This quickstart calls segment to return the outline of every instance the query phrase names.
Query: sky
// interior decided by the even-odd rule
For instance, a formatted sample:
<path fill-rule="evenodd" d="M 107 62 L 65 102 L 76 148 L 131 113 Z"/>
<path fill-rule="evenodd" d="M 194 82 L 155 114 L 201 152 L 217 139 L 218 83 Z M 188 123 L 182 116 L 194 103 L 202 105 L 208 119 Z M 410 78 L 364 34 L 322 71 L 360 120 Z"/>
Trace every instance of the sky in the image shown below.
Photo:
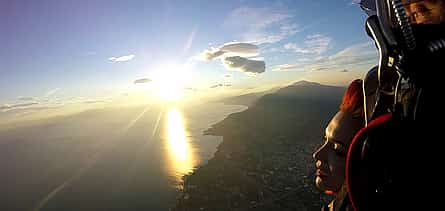
<path fill-rule="evenodd" d="M 215 95 L 256 90 L 285 85 L 300 80 L 309 80 L 326 84 L 346 86 L 353 79 L 363 77 L 364 73 L 377 63 L 377 52 L 373 43 L 364 30 L 366 15 L 352 0 L 282 0 L 278 1 L 262 0 L 187 1 L 113 0 L 41 0 L 37 1 L 3 0 L 0 6 L 0 117 L 26 110 L 44 110 L 81 104 L 87 106 L 103 103 L 161 100 L 170 100 L 182 97 L 191 99 L 195 96 Z"/>

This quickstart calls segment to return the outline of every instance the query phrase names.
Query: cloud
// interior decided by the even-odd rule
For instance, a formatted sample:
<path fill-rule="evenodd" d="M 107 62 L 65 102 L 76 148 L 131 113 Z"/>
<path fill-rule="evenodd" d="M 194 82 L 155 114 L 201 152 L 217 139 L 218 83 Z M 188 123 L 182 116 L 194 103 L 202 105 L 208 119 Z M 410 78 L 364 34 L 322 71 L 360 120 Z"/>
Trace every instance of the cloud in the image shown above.
<path fill-rule="evenodd" d="M 213 85 L 209 88 L 215 88 L 220 87 L 225 85 L 221 84 L 215 84 L 217 85 Z"/>
<path fill-rule="evenodd" d="M 324 35 L 319 34 L 315 34 L 313 35 L 309 35 L 305 38 L 303 46 L 301 46 L 296 43 L 288 43 L 283 46 L 285 49 L 290 50 L 296 53 L 307 54 L 320 54 L 325 52 L 328 48 L 332 39 L 331 38 Z"/>
<path fill-rule="evenodd" d="M 197 27 L 194 27 L 194 28 L 188 37 L 186 43 L 185 43 L 183 51 L 186 52 L 190 49 L 193 43 L 194 39 L 195 36 L 197 31 Z"/>
<path fill-rule="evenodd" d="M 99 99 L 95 100 L 88 100 L 84 101 L 85 104 L 89 104 L 102 103 L 107 102 L 104 100 Z"/>
<path fill-rule="evenodd" d="M 249 43 L 233 43 L 227 43 L 218 48 L 213 48 L 206 50 L 198 56 L 201 60 L 206 61 L 210 61 L 216 58 L 221 58 L 222 63 L 227 69 L 236 70 L 246 73 L 249 75 L 254 75 L 265 71 L 265 63 L 262 58 L 249 59 L 244 57 L 258 56 L 259 50 L 257 46 L 253 44 Z M 224 77 L 228 78 L 227 75 Z"/>
<path fill-rule="evenodd" d="M 227 43 L 223 45 L 220 49 L 222 51 L 226 53 L 234 53 L 241 56 L 255 56 L 259 54 L 259 49 L 256 45 L 249 43 L 245 43 L 234 42 L 230 43 Z"/>
<path fill-rule="evenodd" d="M 152 80 L 147 78 L 141 78 L 143 79 L 138 79 L 134 81 L 134 84 L 148 83 L 153 81 Z"/>
<path fill-rule="evenodd" d="M 265 63 L 264 61 L 252 60 L 238 56 L 234 56 L 232 57 L 226 57 L 222 60 L 224 65 L 227 69 L 237 70 L 245 73 L 252 74 L 257 74 L 261 73 L 265 71 Z"/>
<path fill-rule="evenodd" d="M 327 71 L 330 69 L 327 67 L 319 67 L 311 70 L 315 71 Z"/>
<path fill-rule="evenodd" d="M 194 91 L 195 92 L 199 90 L 197 88 L 189 87 L 185 87 L 182 89 L 189 91 Z"/>
<path fill-rule="evenodd" d="M 259 54 L 259 49 L 256 45 L 249 43 L 230 42 L 223 45 L 217 48 L 212 47 L 211 49 L 206 50 L 199 55 L 198 58 L 204 61 L 210 61 L 221 56 L 225 54 L 227 55 L 250 56 L 255 56 Z"/>
<path fill-rule="evenodd" d="M 216 48 L 213 48 L 209 50 L 206 50 L 199 55 L 198 58 L 199 59 L 205 61 L 210 61 L 224 54 L 224 52 Z"/>
<path fill-rule="evenodd" d="M 18 100 L 27 101 L 33 101 L 37 99 L 34 97 L 28 97 L 21 96 L 17 97 Z"/>
<path fill-rule="evenodd" d="M 335 63 L 336 64 L 340 65 L 365 63 L 371 61 L 376 61 L 378 55 L 373 43 L 374 42 L 367 42 L 365 43 L 357 44 L 344 49 L 331 56 L 328 57 L 328 60 Z"/>
<path fill-rule="evenodd" d="M 49 97 L 52 96 L 60 90 L 60 88 L 57 88 L 50 90 L 45 93 L 45 97 Z"/>
<path fill-rule="evenodd" d="M 19 108 L 23 108 L 28 107 L 30 106 L 40 104 L 36 102 L 31 102 L 29 103 L 23 103 L 13 104 L 9 105 L 11 104 L 6 104 L 0 105 L 0 111 L 5 111 L 14 109 Z"/>
<path fill-rule="evenodd" d="M 273 71 L 285 71 L 294 70 L 299 68 L 303 68 L 304 66 L 305 65 L 301 64 L 295 63 L 297 64 L 283 64 L 275 66 L 272 70 Z"/>
<path fill-rule="evenodd" d="M 251 41 L 257 44 L 274 43 L 282 40 L 285 38 L 295 34 L 300 30 L 297 24 L 291 22 L 292 15 L 289 12 L 281 10 L 275 10 L 268 8 L 262 8 L 240 7 L 231 12 L 224 22 L 224 26 L 237 29 L 243 31 L 242 38 L 246 41 Z"/>
<path fill-rule="evenodd" d="M 45 114 L 45 116 L 48 115 L 48 111 L 52 109 L 57 109 L 63 107 L 59 105 L 60 106 L 37 106 L 21 107 L 17 107 L 13 109 L 0 110 L 0 119 L 7 121 L 12 121 L 18 120 L 18 118 L 23 116 L 32 114 L 33 113 L 43 111 Z"/>
<path fill-rule="evenodd" d="M 377 64 L 378 60 L 378 55 L 376 50 L 372 42 L 368 42 L 364 43 L 359 43 L 343 49 L 329 56 L 321 56 L 309 59 L 305 58 L 300 59 L 295 63 L 289 64 L 285 64 L 277 65 L 272 68 L 272 71 L 314 71 L 320 71 L 333 70 L 337 71 L 346 72 L 344 70 L 350 71 L 351 69 L 355 69 L 361 65 L 368 65 Z"/>
<path fill-rule="evenodd" d="M 218 48 L 213 48 L 206 50 L 198 56 L 201 60 L 206 61 L 210 61 L 216 58 L 221 58 L 222 63 L 227 69 L 236 70 L 252 75 L 264 72 L 266 68 L 266 65 L 264 61 L 261 60 L 264 58 L 249 59 L 244 57 L 258 56 L 259 53 L 258 46 L 250 43 L 233 43 L 227 43 Z M 226 75 L 224 77 L 228 78 L 232 75 Z"/>
<path fill-rule="evenodd" d="M 127 56 L 115 57 L 111 57 L 110 56 L 109 61 L 118 62 L 124 62 L 132 60 L 135 56 L 136 55 L 125 55 Z"/>

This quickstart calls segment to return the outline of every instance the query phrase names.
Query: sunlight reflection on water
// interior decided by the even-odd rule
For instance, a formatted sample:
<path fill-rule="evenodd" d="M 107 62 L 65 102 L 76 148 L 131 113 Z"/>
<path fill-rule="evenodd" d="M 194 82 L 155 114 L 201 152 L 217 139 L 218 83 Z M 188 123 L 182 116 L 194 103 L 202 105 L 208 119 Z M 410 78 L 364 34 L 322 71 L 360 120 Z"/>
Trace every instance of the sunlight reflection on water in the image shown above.
<path fill-rule="evenodd" d="M 186 174 L 192 171 L 195 164 L 195 157 L 194 153 L 193 148 L 190 143 L 188 132 L 181 112 L 177 108 L 173 107 L 168 110 L 167 115 L 167 119 L 165 127 L 166 129 L 165 131 L 167 139 L 166 144 L 168 160 L 168 168 L 170 173 L 173 173 L 175 178 L 178 185 L 181 184 L 181 179 L 182 175 Z"/>

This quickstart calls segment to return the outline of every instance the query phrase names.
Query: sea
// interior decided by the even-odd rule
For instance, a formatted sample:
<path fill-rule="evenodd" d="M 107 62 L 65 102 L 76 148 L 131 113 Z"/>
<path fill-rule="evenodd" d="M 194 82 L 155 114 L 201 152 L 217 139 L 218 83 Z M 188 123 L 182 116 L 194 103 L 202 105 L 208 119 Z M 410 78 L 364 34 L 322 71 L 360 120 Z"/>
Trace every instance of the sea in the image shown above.
<path fill-rule="evenodd" d="M 246 106 L 232 105 L 225 105 L 221 103 L 206 103 L 202 104 L 184 105 L 166 104 L 94 109 L 67 116 L 60 116 L 0 132 L 0 210 L 169 210 L 174 204 L 182 187 L 182 177 L 200 165 L 204 165 L 212 156 L 223 137 L 204 136 L 202 132 L 212 125 L 224 119 L 227 115 L 244 110 Z"/>

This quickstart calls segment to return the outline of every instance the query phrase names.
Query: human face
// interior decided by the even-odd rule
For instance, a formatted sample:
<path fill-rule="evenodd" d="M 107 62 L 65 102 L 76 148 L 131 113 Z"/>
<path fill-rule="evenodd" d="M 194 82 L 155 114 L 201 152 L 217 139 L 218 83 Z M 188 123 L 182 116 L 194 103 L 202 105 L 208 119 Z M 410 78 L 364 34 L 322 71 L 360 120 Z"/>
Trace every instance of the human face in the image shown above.
<path fill-rule="evenodd" d="M 328 125 L 325 132 L 325 142 L 318 150 L 314 152 L 313 157 L 316 162 L 316 178 L 315 182 L 317 187 L 321 190 L 327 192 L 337 192 L 341 187 L 344 182 L 345 176 L 346 155 L 351 141 L 356 132 L 361 128 L 362 122 L 354 117 L 348 112 L 339 111 L 333 118 Z"/>
<path fill-rule="evenodd" d="M 408 16 L 413 24 L 437 24 L 444 23 L 445 19 L 445 0 L 402 0 L 403 4 L 405 7 Z"/>

